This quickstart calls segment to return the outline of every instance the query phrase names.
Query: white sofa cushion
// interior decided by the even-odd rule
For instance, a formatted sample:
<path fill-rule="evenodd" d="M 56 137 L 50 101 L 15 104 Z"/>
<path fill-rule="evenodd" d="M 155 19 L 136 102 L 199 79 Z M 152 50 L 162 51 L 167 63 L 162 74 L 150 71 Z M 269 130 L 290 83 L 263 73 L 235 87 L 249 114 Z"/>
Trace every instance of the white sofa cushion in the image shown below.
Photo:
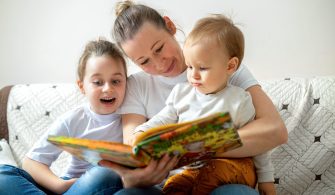
<path fill-rule="evenodd" d="M 0 142 L 0 164 L 5 164 L 15 166 L 17 167 L 18 166 L 15 160 L 14 159 L 11 149 L 9 145 L 5 139 L 1 139 Z"/>
<path fill-rule="evenodd" d="M 275 169 L 275 180 L 277 192 L 279 194 L 334 194 L 335 190 L 335 77 L 318 77 L 310 79 L 293 78 L 273 81 L 261 82 L 264 89 L 273 101 L 286 125 L 289 132 L 289 136 L 288 143 L 281 146 L 273 150 L 272 158 Z"/>

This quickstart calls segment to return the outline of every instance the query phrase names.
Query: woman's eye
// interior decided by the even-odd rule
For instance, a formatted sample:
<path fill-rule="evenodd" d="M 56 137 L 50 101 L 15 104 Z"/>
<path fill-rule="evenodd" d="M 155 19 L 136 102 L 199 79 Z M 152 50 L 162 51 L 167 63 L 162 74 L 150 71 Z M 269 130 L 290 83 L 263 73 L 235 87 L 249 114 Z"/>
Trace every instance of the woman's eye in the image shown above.
<path fill-rule="evenodd" d="M 154 52 L 158 53 L 161 52 L 164 46 L 164 43 L 162 46 L 155 50 L 157 51 Z"/>

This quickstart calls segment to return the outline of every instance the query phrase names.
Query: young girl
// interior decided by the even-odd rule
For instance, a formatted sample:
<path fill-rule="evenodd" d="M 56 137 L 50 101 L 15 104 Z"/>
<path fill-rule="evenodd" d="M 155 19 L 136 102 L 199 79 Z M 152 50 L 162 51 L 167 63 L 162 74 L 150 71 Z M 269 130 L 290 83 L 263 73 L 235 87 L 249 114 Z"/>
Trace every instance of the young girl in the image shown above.
<path fill-rule="evenodd" d="M 72 156 L 70 162 L 64 174 L 61 179 L 50 170 L 50 166 L 58 157 L 62 153 L 61 149 L 46 141 L 48 135 L 68 136 L 73 137 L 105 140 L 118 142 L 122 142 L 122 132 L 121 119 L 120 115 L 115 113 L 123 101 L 125 94 L 127 74 L 125 61 L 121 53 L 113 43 L 103 40 L 89 42 L 86 47 L 79 61 L 78 70 L 78 79 L 77 83 L 82 93 L 86 96 L 88 103 L 82 106 L 68 112 L 56 120 L 51 126 L 49 130 L 29 152 L 26 156 L 23 162 L 23 170 L 14 170 L 1 172 L 0 178 L 6 177 L 6 182 L 0 184 L 0 189 L 7 189 L 6 193 L 9 194 L 35 193 L 40 194 L 50 193 L 63 194 L 80 194 L 99 193 L 99 189 L 104 190 L 104 193 L 113 193 L 119 190 L 122 186 L 121 180 L 115 173 L 111 171 L 107 174 L 110 178 L 106 177 L 106 183 L 100 183 L 95 186 L 87 186 L 87 182 L 85 173 L 93 166 L 87 162 L 78 159 Z M 113 183 L 113 188 L 109 188 L 110 192 L 104 187 L 109 186 L 108 182 L 115 180 L 121 181 L 118 184 Z M 100 171 L 96 168 L 88 174 L 91 183 L 95 179 L 90 177 Z M 109 170 L 105 168 L 99 168 L 105 171 Z"/>

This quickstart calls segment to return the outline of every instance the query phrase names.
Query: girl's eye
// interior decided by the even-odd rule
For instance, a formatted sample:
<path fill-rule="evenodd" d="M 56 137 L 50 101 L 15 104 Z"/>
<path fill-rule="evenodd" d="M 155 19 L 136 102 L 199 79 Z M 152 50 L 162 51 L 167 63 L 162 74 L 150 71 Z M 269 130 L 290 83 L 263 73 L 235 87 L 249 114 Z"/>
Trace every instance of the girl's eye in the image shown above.
<path fill-rule="evenodd" d="M 102 86 L 103 84 L 103 82 L 101 81 L 93 81 L 92 83 L 97 86 Z"/>
<path fill-rule="evenodd" d="M 122 81 L 118 80 L 113 80 L 112 83 L 113 85 L 117 85 Z"/>
<path fill-rule="evenodd" d="M 157 53 L 161 52 L 164 46 L 164 44 L 157 49 L 154 51 Z"/>

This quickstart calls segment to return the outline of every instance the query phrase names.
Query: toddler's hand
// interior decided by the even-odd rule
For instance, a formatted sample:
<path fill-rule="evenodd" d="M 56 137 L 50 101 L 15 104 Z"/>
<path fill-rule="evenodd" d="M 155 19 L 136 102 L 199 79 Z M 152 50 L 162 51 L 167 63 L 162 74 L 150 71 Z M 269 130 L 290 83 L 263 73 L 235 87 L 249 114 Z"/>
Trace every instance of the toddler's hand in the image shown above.
<path fill-rule="evenodd" d="M 260 195 L 276 195 L 275 187 L 273 182 L 267 182 L 263 183 L 259 183 L 258 185 L 258 188 Z"/>

